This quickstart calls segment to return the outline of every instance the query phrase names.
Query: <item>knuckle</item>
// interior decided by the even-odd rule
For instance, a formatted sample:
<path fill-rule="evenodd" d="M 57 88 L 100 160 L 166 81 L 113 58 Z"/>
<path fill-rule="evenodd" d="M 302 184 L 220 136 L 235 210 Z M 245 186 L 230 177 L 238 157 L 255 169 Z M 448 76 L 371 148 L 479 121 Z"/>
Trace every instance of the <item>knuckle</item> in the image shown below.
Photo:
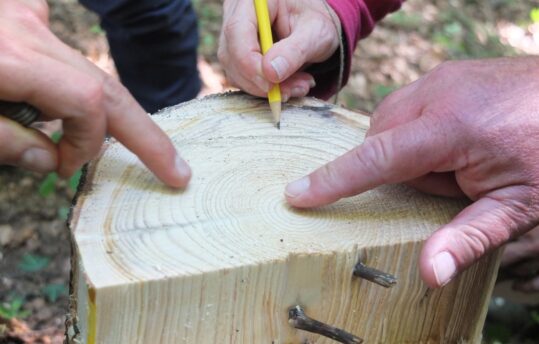
<path fill-rule="evenodd" d="M 90 111 L 100 109 L 103 107 L 104 92 L 103 91 L 103 85 L 99 82 L 93 80 L 86 83 L 85 87 L 81 96 L 81 106 Z M 99 112 L 98 110 L 94 112 Z"/>
<path fill-rule="evenodd" d="M 304 64 L 302 63 L 308 62 L 308 54 L 309 56 L 308 48 L 307 46 L 302 44 L 298 44 L 296 47 L 295 51 L 298 56 L 298 58 L 290 62 L 301 62 L 298 64 Z"/>
<path fill-rule="evenodd" d="M 130 94 L 127 90 L 117 79 L 113 77 L 108 74 L 105 74 L 101 82 L 102 96 L 102 102 L 104 107 L 108 109 L 118 107 L 126 98 L 124 97 L 128 96 L 131 98 Z"/>
<path fill-rule="evenodd" d="M 245 54 L 241 56 L 240 56 L 237 58 L 238 66 L 240 69 L 245 71 L 248 72 L 252 70 L 254 65 L 250 54 Z"/>
<path fill-rule="evenodd" d="M 35 13 L 38 17 L 38 18 L 44 22 L 48 22 L 49 12 L 49 8 L 46 0 L 35 0 L 32 5 Z"/>
<path fill-rule="evenodd" d="M 328 163 L 323 166 L 320 174 L 320 178 L 319 182 L 323 185 L 325 189 L 330 189 L 328 190 L 334 189 L 334 185 L 340 180 L 339 176 L 336 170 L 332 164 Z"/>
<path fill-rule="evenodd" d="M 25 68 L 30 64 L 31 64 L 34 57 L 23 45 L 13 44 L 12 38 L 8 33 L 4 33 L 0 26 L 0 51 L 2 52 L 0 55 L 0 71 L 8 71 L 19 70 Z"/>
<path fill-rule="evenodd" d="M 372 136 L 365 139 L 364 143 L 360 147 L 360 149 L 353 150 L 354 160 L 358 168 L 366 169 L 381 178 L 391 172 L 389 168 L 390 161 L 389 160 L 389 148 L 387 143 L 378 136 Z M 385 184 L 385 178 L 380 181 Z"/>
<path fill-rule="evenodd" d="M 230 19 L 223 23 L 222 32 L 225 38 L 225 40 L 230 41 L 235 39 L 238 38 L 236 33 L 237 31 L 238 26 L 242 25 L 241 24 L 239 20 L 234 20 Z"/>
<path fill-rule="evenodd" d="M 45 14 L 40 13 L 34 9 L 29 7 L 24 6 L 17 11 L 14 19 L 16 20 L 18 24 L 24 27 L 30 31 L 33 32 L 37 31 L 42 28 L 43 24 L 43 17 L 48 18 L 48 10 L 45 10 Z"/>
<path fill-rule="evenodd" d="M 496 235 L 493 235 L 492 232 L 486 232 L 478 226 L 474 224 L 466 224 L 461 227 L 457 233 L 456 243 L 461 249 L 465 250 L 465 257 L 468 260 L 477 260 L 485 254 L 492 248 L 497 247 L 495 243 L 499 241 Z"/>
<path fill-rule="evenodd" d="M 510 233 L 520 233 L 538 225 L 539 219 L 537 205 L 535 200 L 536 196 L 536 191 L 534 188 L 527 186 L 513 186 L 507 195 L 502 194 L 497 196 L 495 193 L 493 194 L 486 195 L 485 198 L 489 199 L 499 205 L 498 209 L 492 214 L 499 218 L 500 222 L 504 225 L 506 234 L 508 240 Z"/>
<path fill-rule="evenodd" d="M 332 22 L 322 21 L 319 27 L 319 34 L 317 38 L 321 47 L 323 46 L 325 51 L 329 50 L 333 50 L 337 48 L 338 44 L 338 40 L 334 39 L 339 36 L 337 35 L 335 26 Z"/>

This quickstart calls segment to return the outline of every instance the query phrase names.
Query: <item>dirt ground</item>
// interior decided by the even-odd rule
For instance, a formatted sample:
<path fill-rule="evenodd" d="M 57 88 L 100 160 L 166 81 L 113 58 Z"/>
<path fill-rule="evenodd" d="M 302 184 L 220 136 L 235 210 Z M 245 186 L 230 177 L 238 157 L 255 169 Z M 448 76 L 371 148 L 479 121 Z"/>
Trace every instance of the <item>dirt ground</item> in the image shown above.
<path fill-rule="evenodd" d="M 448 59 L 539 54 L 539 24 L 530 20 L 530 9 L 539 6 L 539 1 L 468 0 L 436 1 L 412 0 L 407 2 L 402 11 L 389 17 L 379 25 L 371 37 L 359 44 L 349 83 L 339 95 L 339 102 L 344 106 L 372 111 L 377 103 L 391 91 L 416 79 L 441 62 Z M 62 343 L 63 324 L 67 306 L 67 286 L 69 275 L 69 243 L 65 219 L 75 189 L 68 181 L 63 181 L 9 167 L 0 167 L 0 304 L 0 343 Z M 74 0 L 49 0 L 52 30 L 66 43 L 77 49 L 103 69 L 114 74 L 114 66 L 109 54 L 105 35 L 99 26 L 98 18 L 83 8 Z M 192 0 L 199 14 L 201 32 L 200 51 L 201 55 L 199 67 L 205 84 L 204 94 L 222 91 L 228 87 L 216 57 L 216 46 L 220 27 L 221 1 Z M 515 335 L 511 326 L 502 324 L 501 336 L 509 341 L 525 342 L 529 339 L 526 334 Z M 1 311 L 11 314 L 11 321 Z"/>

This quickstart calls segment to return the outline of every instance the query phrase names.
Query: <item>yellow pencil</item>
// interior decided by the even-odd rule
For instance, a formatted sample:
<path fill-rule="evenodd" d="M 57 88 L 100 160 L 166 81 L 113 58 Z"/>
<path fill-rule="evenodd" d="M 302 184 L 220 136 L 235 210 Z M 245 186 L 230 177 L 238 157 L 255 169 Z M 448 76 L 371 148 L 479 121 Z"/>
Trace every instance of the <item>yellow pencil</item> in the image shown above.
<path fill-rule="evenodd" d="M 255 7 L 258 25 L 260 45 L 261 45 L 262 53 L 264 54 L 270 49 L 273 44 L 273 41 L 271 27 L 267 0 L 254 0 Z M 279 84 L 275 84 L 268 92 L 268 96 L 269 104 L 277 126 L 280 130 L 281 104 L 281 94 Z"/>

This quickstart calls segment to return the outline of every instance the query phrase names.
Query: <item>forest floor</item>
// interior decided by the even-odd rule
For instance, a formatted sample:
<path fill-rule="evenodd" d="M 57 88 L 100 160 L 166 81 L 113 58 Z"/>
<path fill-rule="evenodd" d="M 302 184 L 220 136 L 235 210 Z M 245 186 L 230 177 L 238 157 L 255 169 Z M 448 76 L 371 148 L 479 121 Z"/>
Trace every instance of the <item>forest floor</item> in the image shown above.
<path fill-rule="evenodd" d="M 539 1 L 481 0 L 458 0 L 444 1 L 409 0 L 401 11 L 391 15 L 378 25 L 373 34 L 359 44 L 348 84 L 339 95 L 339 102 L 348 108 L 372 111 L 377 103 L 390 92 L 418 78 L 444 60 L 454 59 L 539 54 L 539 8 Z M 67 180 L 60 180 L 53 174 L 43 176 L 9 167 L 0 167 L 0 343 L 62 343 L 63 324 L 68 302 L 69 256 L 69 238 L 65 222 L 77 182 L 77 177 Z M 105 36 L 95 15 L 87 11 L 74 0 L 49 0 L 52 30 L 66 43 L 79 50 L 92 61 L 111 74 L 115 73 Z M 221 0 L 193 0 L 200 22 L 200 60 L 199 67 L 205 86 L 203 94 L 219 92 L 229 88 L 216 57 L 221 15 Z M 539 315 L 536 308 L 506 302 L 505 298 L 497 297 L 493 299 L 484 335 L 485 341 L 490 343 L 525 342 L 536 342 L 529 333 L 539 325 Z M 509 317 L 498 316 L 495 309 L 510 304 Z M 47 130 L 55 131 L 54 125 Z"/>

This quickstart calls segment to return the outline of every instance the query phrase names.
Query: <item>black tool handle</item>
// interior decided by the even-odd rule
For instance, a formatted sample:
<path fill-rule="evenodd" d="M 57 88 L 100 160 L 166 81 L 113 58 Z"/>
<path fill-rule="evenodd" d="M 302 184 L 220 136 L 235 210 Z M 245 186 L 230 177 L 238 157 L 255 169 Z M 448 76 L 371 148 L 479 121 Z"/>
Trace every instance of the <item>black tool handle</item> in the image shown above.
<path fill-rule="evenodd" d="M 26 103 L 16 102 L 9 102 L 0 100 L 0 116 L 3 116 L 15 121 L 24 126 L 28 126 L 35 122 L 39 115 L 39 110 L 30 105 Z"/>

